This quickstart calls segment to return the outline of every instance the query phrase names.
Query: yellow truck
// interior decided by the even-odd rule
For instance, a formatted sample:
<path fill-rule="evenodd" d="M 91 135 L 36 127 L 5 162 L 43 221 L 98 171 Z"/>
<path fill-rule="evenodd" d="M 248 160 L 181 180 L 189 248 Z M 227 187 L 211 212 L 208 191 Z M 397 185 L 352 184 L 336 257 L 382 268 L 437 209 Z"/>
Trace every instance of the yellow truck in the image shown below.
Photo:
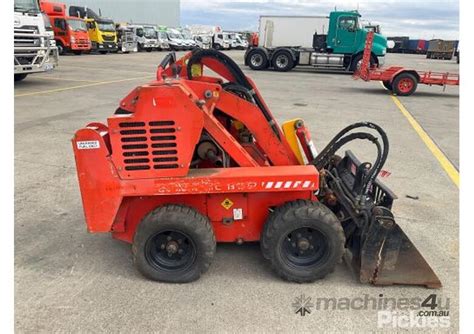
<path fill-rule="evenodd" d="M 89 8 L 77 6 L 70 6 L 69 11 L 69 16 L 77 16 L 85 19 L 92 48 L 90 49 L 93 51 L 97 51 L 102 54 L 105 54 L 111 52 L 117 52 L 118 48 L 117 43 L 117 35 L 114 21 L 110 19 L 101 17 Z"/>

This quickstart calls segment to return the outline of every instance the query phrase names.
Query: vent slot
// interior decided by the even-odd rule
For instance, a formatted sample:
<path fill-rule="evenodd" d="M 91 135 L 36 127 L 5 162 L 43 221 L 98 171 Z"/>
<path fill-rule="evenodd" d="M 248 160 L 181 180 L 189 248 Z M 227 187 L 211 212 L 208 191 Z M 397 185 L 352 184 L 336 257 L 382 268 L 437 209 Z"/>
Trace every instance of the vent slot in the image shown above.
<path fill-rule="evenodd" d="M 164 150 L 162 151 L 152 151 L 152 154 L 155 155 L 173 155 L 177 154 L 177 150 Z"/>
<path fill-rule="evenodd" d="M 120 125 L 119 126 L 123 128 L 137 127 L 141 127 L 145 126 L 145 123 L 143 122 L 122 122 L 118 124 Z"/>
<path fill-rule="evenodd" d="M 134 166 L 127 166 L 126 165 L 125 170 L 131 171 L 136 170 L 149 170 L 150 168 L 150 166 L 146 165 L 138 165 Z"/>
<path fill-rule="evenodd" d="M 124 163 L 128 164 L 141 163 L 148 163 L 150 160 L 147 158 L 142 158 L 140 159 L 126 159 L 125 158 Z"/>
<path fill-rule="evenodd" d="M 174 169 L 179 167 L 179 165 L 177 164 L 163 164 L 161 165 L 154 165 L 154 169 Z"/>
<path fill-rule="evenodd" d="M 133 135 L 142 134 L 146 134 L 146 130 L 142 129 L 135 129 L 133 130 L 121 130 L 120 133 L 122 135 Z"/>
<path fill-rule="evenodd" d="M 122 145 L 122 149 L 126 150 L 137 149 L 144 149 L 148 148 L 148 145 L 146 144 L 130 144 L 128 145 Z"/>
<path fill-rule="evenodd" d="M 155 148 L 172 148 L 177 146 L 176 143 L 154 143 L 150 145 L 152 146 L 150 147 Z"/>
<path fill-rule="evenodd" d="M 149 122 L 149 126 L 168 126 L 175 125 L 175 122 L 170 120 L 171 121 L 153 121 Z"/>
<path fill-rule="evenodd" d="M 151 140 L 154 141 L 161 141 L 176 140 L 176 136 L 151 136 Z"/>
<path fill-rule="evenodd" d="M 149 154 L 149 152 L 147 151 L 127 151 L 129 152 L 124 152 L 123 155 L 125 157 L 144 156 L 148 156 Z"/>
<path fill-rule="evenodd" d="M 158 128 L 156 129 L 151 129 L 150 132 L 153 133 L 174 133 L 177 131 L 173 128 Z"/>
<path fill-rule="evenodd" d="M 173 162 L 178 161 L 178 158 L 176 157 L 165 157 L 161 158 L 153 158 L 153 161 L 156 162 Z"/>
<path fill-rule="evenodd" d="M 125 142 L 143 142 L 147 140 L 147 138 L 145 137 L 125 137 L 120 139 L 122 140 L 120 141 Z"/>

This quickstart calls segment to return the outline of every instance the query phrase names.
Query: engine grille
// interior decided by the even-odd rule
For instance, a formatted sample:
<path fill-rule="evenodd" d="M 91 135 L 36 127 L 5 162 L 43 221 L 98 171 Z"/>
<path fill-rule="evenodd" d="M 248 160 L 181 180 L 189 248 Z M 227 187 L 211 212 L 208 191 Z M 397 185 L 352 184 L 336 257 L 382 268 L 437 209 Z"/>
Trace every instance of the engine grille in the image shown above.
<path fill-rule="evenodd" d="M 119 123 L 120 131 L 120 138 L 124 168 L 127 171 L 138 171 L 154 169 L 174 169 L 179 167 L 178 160 L 178 151 L 176 139 L 176 133 L 175 122 L 170 120 L 162 121 L 151 121 L 147 124 L 144 122 L 123 122 Z"/>
<path fill-rule="evenodd" d="M 102 35 L 102 37 L 104 40 L 105 41 L 113 41 L 111 42 L 115 41 L 115 36 L 112 36 Z"/>
<path fill-rule="evenodd" d="M 38 36 L 39 32 L 36 26 L 23 26 L 18 28 L 14 28 L 14 47 L 41 47 L 41 37 Z"/>

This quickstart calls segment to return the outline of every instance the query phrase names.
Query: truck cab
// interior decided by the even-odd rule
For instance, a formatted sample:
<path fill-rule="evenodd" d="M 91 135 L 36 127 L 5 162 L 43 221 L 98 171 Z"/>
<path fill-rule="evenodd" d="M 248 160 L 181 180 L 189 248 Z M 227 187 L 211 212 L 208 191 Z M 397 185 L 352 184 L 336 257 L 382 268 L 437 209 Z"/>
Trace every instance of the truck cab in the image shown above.
<path fill-rule="evenodd" d="M 218 32 L 215 32 L 212 38 L 213 49 L 214 48 L 218 50 L 227 50 L 231 48 L 232 41 L 231 40 L 228 33 L 225 33 L 221 31 L 216 31 Z"/>
<path fill-rule="evenodd" d="M 167 34 L 165 33 L 167 32 L 160 29 L 157 29 L 158 43 L 159 45 L 158 50 L 169 50 L 170 48 L 170 47 Z"/>
<path fill-rule="evenodd" d="M 172 50 L 185 50 L 187 49 L 187 45 L 183 39 L 183 38 L 180 32 L 175 29 L 168 29 L 167 32 L 168 42 L 171 49 Z"/>
<path fill-rule="evenodd" d="M 49 20 L 46 14 L 41 13 L 37 0 L 14 0 L 14 81 L 20 81 L 26 78 L 29 74 L 49 71 L 54 69 L 58 64 L 58 51 L 54 42 L 52 30 L 47 31 L 45 25 Z"/>
<path fill-rule="evenodd" d="M 40 6 L 43 12 L 47 14 L 50 20 L 59 54 L 63 54 L 67 52 L 72 52 L 76 54 L 80 54 L 85 51 L 90 51 L 91 47 L 91 43 L 88 34 L 86 25 L 83 19 L 76 17 L 66 16 L 66 5 L 61 3 L 57 3 L 41 1 Z"/>
<path fill-rule="evenodd" d="M 102 54 L 104 54 L 117 51 L 117 34 L 115 28 L 115 24 L 112 19 L 104 18 L 98 15 L 92 10 L 90 8 L 77 6 L 69 6 L 69 15 L 79 17 L 85 20 L 89 37 L 91 42 L 91 50 L 97 51 Z"/>
<path fill-rule="evenodd" d="M 210 49 L 211 47 L 211 36 L 204 34 L 202 35 L 196 35 L 194 36 L 194 40 L 196 43 L 197 47 L 201 48 L 202 49 Z"/>
<path fill-rule="evenodd" d="M 157 31 L 153 26 L 145 25 L 129 25 L 133 30 L 137 40 L 138 44 L 138 51 L 145 51 L 150 52 L 155 49 L 155 50 L 159 48 L 158 37 Z"/>
<path fill-rule="evenodd" d="M 247 50 L 244 63 L 253 69 L 263 69 L 271 67 L 278 71 L 287 71 L 298 65 L 307 65 L 319 68 L 341 69 L 347 71 L 355 71 L 361 63 L 368 30 L 362 27 L 359 11 L 332 11 L 328 17 L 321 16 L 315 17 L 306 16 L 302 17 L 295 16 L 277 17 L 265 17 L 265 22 L 263 26 L 261 17 L 259 36 L 265 36 L 258 42 L 264 44 L 257 47 L 252 47 Z M 387 39 L 377 32 L 374 36 L 374 42 L 371 57 L 371 63 L 376 66 L 384 65 L 387 46 Z M 295 35 L 290 32 L 301 33 L 305 28 L 305 35 L 294 45 L 292 40 L 286 37 Z"/>
<path fill-rule="evenodd" d="M 118 50 L 123 53 L 136 52 L 138 51 L 138 45 L 136 37 L 132 28 L 125 24 L 116 24 L 117 40 L 117 44 Z"/>

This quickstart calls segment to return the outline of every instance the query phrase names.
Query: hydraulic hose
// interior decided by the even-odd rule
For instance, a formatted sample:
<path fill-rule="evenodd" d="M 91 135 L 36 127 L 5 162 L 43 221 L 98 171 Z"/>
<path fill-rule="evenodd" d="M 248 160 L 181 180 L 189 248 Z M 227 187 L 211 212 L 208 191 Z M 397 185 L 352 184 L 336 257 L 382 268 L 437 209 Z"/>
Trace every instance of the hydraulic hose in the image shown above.
<path fill-rule="evenodd" d="M 384 165 L 388 156 L 389 146 L 388 138 L 385 132 L 381 127 L 374 123 L 368 122 L 358 122 L 348 126 L 339 132 L 311 163 L 319 170 L 323 168 L 327 165 L 330 159 L 341 147 L 354 140 L 359 139 L 363 139 L 371 141 L 377 148 L 377 158 L 372 167 L 369 171 L 367 177 L 366 182 L 361 190 L 361 195 L 365 195 L 368 193 L 370 185 L 374 182 Z M 356 128 L 365 128 L 363 127 L 375 130 L 380 135 L 382 142 L 382 146 L 376 137 L 369 133 L 365 132 L 358 132 L 345 135 Z"/>

